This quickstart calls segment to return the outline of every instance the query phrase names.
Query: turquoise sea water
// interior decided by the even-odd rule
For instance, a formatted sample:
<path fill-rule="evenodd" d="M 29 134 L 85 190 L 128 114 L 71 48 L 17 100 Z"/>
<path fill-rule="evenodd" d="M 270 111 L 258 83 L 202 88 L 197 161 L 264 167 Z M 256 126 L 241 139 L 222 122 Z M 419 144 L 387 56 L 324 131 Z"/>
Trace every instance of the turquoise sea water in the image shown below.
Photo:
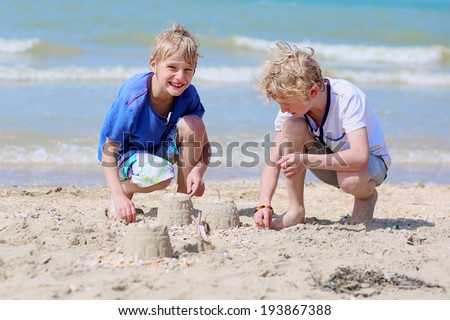
<path fill-rule="evenodd" d="M 175 21 L 185 25 L 199 37 L 202 56 L 194 81 L 206 109 L 205 120 L 210 139 L 223 149 L 216 152 L 213 162 L 222 165 L 208 170 L 206 179 L 223 179 L 240 177 L 257 178 L 261 168 L 251 164 L 263 158 L 263 150 L 257 146 L 272 129 L 277 108 L 275 104 L 264 105 L 264 99 L 252 87 L 254 74 L 276 40 L 284 40 L 302 46 L 313 46 L 326 76 L 346 78 L 359 86 L 368 94 L 382 124 L 393 160 L 388 180 L 393 183 L 413 182 L 436 183 L 450 183 L 450 148 L 447 139 L 449 135 L 450 91 L 450 1 L 437 0 L 383 1 L 151 1 L 134 1 L 62 1 L 0 0 L 0 185 L 55 184 L 99 185 L 104 182 L 96 156 L 99 129 L 107 111 L 113 101 L 122 82 L 135 73 L 146 71 L 153 38 Z M 232 147 L 235 141 L 240 147 Z"/>

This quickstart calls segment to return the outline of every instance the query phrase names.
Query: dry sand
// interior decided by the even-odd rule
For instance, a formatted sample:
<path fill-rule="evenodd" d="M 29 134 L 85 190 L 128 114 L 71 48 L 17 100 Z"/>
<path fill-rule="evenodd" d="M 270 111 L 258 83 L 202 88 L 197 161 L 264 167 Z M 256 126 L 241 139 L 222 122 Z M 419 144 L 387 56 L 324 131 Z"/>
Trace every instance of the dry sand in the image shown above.
<path fill-rule="evenodd" d="M 320 183 L 307 185 L 305 193 L 307 223 L 280 231 L 262 230 L 253 226 L 252 216 L 258 193 L 258 181 L 240 180 L 230 182 L 208 183 L 206 196 L 193 199 L 194 207 L 200 210 L 207 199 L 215 196 L 219 188 L 222 197 L 233 199 L 239 211 L 241 227 L 225 230 L 212 230 L 209 236 L 210 243 L 201 241 L 192 225 L 181 228 L 169 228 L 170 239 L 175 250 L 174 258 L 156 258 L 144 261 L 124 255 L 123 238 L 130 226 L 107 220 L 104 213 L 109 201 L 107 187 L 4 187 L 0 189 L 0 299 L 291 299 L 450 299 L 450 185 L 384 185 L 380 187 L 374 222 L 368 226 L 346 226 L 338 223 L 339 218 L 351 212 L 352 198 L 341 191 Z M 167 190 L 145 195 L 137 195 L 133 201 L 141 209 L 147 221 L 156 219 L 158 202 Z M 279 214 L 287 209 L 285 186 L 281 182 L 272 204 Z"/>

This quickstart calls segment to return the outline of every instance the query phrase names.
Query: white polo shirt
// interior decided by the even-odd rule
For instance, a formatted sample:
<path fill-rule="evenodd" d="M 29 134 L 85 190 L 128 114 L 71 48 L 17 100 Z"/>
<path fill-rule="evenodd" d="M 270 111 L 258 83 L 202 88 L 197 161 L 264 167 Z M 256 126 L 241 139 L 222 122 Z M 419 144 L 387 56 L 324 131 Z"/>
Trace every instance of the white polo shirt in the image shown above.
<path fill-rule="evenodd" d="M 304 117 L 308 124 L 310 132 L 334 152 L 350 149 L 347 137 L 347 133 L 366 127 L 369 141 L 370 153 L 377 156 L 381 156 L 388 167 L 391 165 L 391 159 L 385 141 L 384 135 L 375 113 L 372 108 L 364 92 L 348 81 L 328 78 L 324 78 L 327 84 L 327 104 L 324 118 L 320 126 L 316 126 L 313 120 L 306 115 Z M 288 113 L 284 113 L 280 110 L 275 120 L 275 131 L 281 131 L 286 120 L 294 115 Z"/>

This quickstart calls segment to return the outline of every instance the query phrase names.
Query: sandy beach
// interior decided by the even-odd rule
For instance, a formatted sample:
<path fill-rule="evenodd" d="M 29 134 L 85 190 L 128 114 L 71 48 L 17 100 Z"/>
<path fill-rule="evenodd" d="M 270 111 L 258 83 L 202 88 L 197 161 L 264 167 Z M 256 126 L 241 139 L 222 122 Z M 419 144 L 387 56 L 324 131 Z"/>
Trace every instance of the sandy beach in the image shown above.
<path fill-rule="evenodd" d="M 236 228 L 211 230 L 207 242 L 198 235 L 195 224 L 183 227 L 170 227 L 168 231 L 174 251 L 173 258 L 155 258 L 144 260 L 124 255 L 124 238 L 131 225 L 107 220 L 104 213 L 108 205 L 108 191 L 106 187 L 1 187 L 0 192 L 0 299 L 7 299 L 287 299 L 450 299 L 450 185 L 382 185 L 379 189 L 379 201 L 376 208 L 374 222 L 369 225 L 349 226 L 338 224 L 339 218 L 351 212 L 352 199 L 341 191 L 320 183 L 308 183 L 305 192 L 307 223 L 280 231 L 262 230 L 254 226 L 252 220 L 253 208 L 257 203 L 258 181 L 236 180 L 225 182 L 208 182 L 205 196 L 193 199 L 194 208 L 201 210 L 208 199 L 214 198 L 219 190 L 222 198 L 233 200 L 239 210 L 240 226 Z M 146 195 L 137 195 L 134 200 L 146 222 L 155 220 L 161 198 L 169 189 Z M 282 181 L 272 202 L 276 212 L 281 213 L 287 209 L 287 200 L 284 185 Z"/>

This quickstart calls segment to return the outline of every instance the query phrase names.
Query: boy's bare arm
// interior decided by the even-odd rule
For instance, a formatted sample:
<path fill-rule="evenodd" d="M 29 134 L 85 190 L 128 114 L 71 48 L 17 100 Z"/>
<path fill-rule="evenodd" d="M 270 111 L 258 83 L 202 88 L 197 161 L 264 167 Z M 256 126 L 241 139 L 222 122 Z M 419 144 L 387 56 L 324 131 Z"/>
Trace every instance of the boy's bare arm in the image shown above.
<path fill-rule="evenodd" d="M 205 134 L 204 143 L 201 156 L 198 163 L 197 164 L 193 169 L 193 170 L 197 170 L 201 176 L 203 176 L 209 164 L 211 155 L 211 152 L 209 140 L 206 133 Z"/>
<path fill-rule="evenodd" d="M 320 155 L 308 154 L 306 166 L 309 168 L 313 168 L 330 170 L 341 171 L 358 171 L 367 167 L 370 159 L 370 151 L 367 132 L 367 128 L 363 127 L 347 134 L 350 147 L 349 149 L 332 154 Z"/>
<path fill-rule="evenodd" d="M 107 184 L 108 184 L 111 194 L 114 194 L 122 192 L 123 193 L 118 174 L 118 170 L 116 161 L 118 149 L 119 149 L 119 144 L 111 141 L 108 138 L 103 148 L 102 157 L 102 165 Z"/>
<path fill-rule="evenodd" d="M 203 176 L 209 164 L 211 152 L 209 141 L 207 136 L 205 132 L 204 142 L 201 155 L 199 160 L 195 166 L 192 169 L 187 178 L 186 185 L 187 183 L 187 192 L 189 196 L 202 196 L 205 190 L 205 185 L 203 180 Z"/>
<path fill-rule="evenodd" d="M 349 149 L 335 153 L 327 154 L 317 154 L 295 153 L 284 156 L 277 162 L 283 169 L 283 171 L 287 177 L 291 177 L 299 173 L 303 168 L 342 171 L 358 171 L 367 167 L 370 159 L 370 151 L 367 132 L 365 127 L 356 130 L 347 134 L 350 147 Z"/>
<path fill-rule="evenodd" d="M 281 132 L 275 132 L 275 146 L 270 149 L 269 160 L 264 166 L 261 177 L 259 195 L 259 205 L 270 205 L 277 186 L 280 172 L 280 167 L 275 164 L 280 159 L 280 152 L 279 147 L 281 144 L 283 137 Z M 254 219 L 255 225 L 269 229 L 270 227 L 272 214 L 271 210 L 267 208 L 259 209 L 255 214 Z"/>
<path fill-rule="evenodd" d="M 119 144 L 111 141 L 108 138 L 102 153 L 102 165 L 106 181 L 111 193 L 111 200 L 114 205 L 110 207 L 110 210 L 116 212 L 109 212 L 108 217 L 114 220 L 123 218 L 127 219 L 127 222 L 134 222 L 136 213 L 134 205 L 130 199 L 125 194 L 120 182 L 116 160 L 119 147 Z"/>

